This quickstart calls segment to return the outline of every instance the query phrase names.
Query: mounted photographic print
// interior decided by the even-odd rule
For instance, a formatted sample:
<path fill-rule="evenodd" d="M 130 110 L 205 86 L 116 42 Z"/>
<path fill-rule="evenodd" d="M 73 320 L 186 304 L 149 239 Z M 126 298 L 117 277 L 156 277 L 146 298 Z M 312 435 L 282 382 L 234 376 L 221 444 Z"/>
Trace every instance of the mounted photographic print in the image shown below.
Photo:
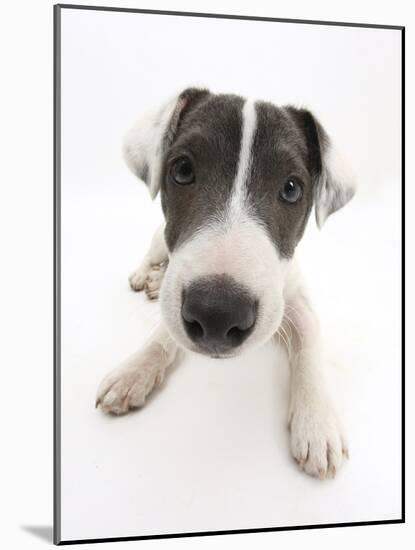
<path fill-rule="evenodd" d="M 222 15 L 57 5 L 55 13 L 55 544 L 382 523 L 404 522 L 402 295 L 403 291 L 403 194 L 404 28 L 396 26 L 272 19 Z"/>

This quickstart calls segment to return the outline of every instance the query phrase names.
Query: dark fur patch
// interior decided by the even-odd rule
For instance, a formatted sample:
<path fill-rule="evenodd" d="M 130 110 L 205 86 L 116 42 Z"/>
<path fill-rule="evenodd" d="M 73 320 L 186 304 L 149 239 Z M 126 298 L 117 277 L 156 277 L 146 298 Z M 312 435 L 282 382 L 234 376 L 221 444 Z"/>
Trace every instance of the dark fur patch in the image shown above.
<path fill-rule="evenodd" d="M 241 138 L 243 99 L 237 96 L 208 94 L 182 116 L 177 134 L 170 148 L 166 151 L 161 188 L 162 205 L 166 220 L 166 242 L 170 250 L 188 238 L 202 226 L 215 218 L 223 209 L 230 195 L 236 174 Z M 172 162 L 184 153 L 193 160 L 196 177 L 195 183 L 187 186 L 179 186 L 173 182 L 169 174 Z"/>
<path fill-rule="evenodd" d="M 170 251 L 189 238 L 201 227 L 220 218 L 230 197 L 236 176 L 241 146 L 243 98 L 233 95 L 215 95 L 203 90 L 192 89 L 184 92 L 182 105 L 173 121 L 175 129 L 166 135 L 161 191 L 162 205 L 166 220 L 166 241 Z M 247 183 L 247 208 L 252 216 L 266 229 L 280 254 L 287 258 L 292 256 L 296 246 L 303 234 L 313 203 L 316 179 L 322 168 L 320 144 L 325 135 L 309 112 L 291 107 L 280 108 L 265 102 L 256 102 L 257 124 L 253 142 L 250 172 Z M 193 161 L 196 176 L 193 185 L 176 185 L 169 175 L 172 162 L 183 154 L 188 155 Z M 303 193 L 301 200 L 295 204 L 284 203 L 280 198 L 281 189 L 289 178 L 294 176 L 302 181 Z"/>
<path fill-rule="evenodd" d="M 257 128 L 254 139 L 252 151 L 252 165 L 250 177 L 248 184 L 248 200 L 257 220 L 265 225 L 274 243 L 283 257 L 291 257 L 304 231 L 313 203 L 314 168 L 312 162 L 308 141 L 304 131 L 292 115 L 292 109 L 279 108 L 269 103 L 260 102 L 256 103 L 257 118 Z M 281 200 L 280 194 L 285 183 L 293 176 L 302 182 L 303 194 L 299 202 L 291 205 Z"/>

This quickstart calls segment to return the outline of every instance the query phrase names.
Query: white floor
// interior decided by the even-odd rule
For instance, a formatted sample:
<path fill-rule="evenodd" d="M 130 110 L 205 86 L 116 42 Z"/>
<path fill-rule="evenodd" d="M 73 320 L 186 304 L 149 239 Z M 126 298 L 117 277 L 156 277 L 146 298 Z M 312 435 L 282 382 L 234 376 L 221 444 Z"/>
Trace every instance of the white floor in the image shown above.
<path fill-rule="evenodd" d="M 399 193 L 388 191 L 355 199 L 350 207 L 332 217 L 319 234 L 312 219 L 301 250 L 305 273 L 322 322 L 332 387 L 349 436 L 351 456 L 335 480 L 318 481 L 300 472 L 290 456 L 286 423 L 288 368 L 283 350 L 267 346 L 238 359 L 218 361 L 191 354 L 171 371 L 161 389 L 152 396 L 144 409 L 122 417 L 109 417 L 94 408 L 95 391 L 102 376 L 142 344 L 158 317 L 158 305 L 129 290 L 127 277 L 143 254 L 160 215 L 156 204 L 152 205 L 142 184 L 132 185 L 129 175 L 112 191 L 104 190 L 102 194 L 68 193 L 69 185 L 63 181 L 62 240 L 62 538 L 69 539 L 134 536 L 153 534 L 392 519 L 400 517 L 401 436 L 400 283 Z"/>

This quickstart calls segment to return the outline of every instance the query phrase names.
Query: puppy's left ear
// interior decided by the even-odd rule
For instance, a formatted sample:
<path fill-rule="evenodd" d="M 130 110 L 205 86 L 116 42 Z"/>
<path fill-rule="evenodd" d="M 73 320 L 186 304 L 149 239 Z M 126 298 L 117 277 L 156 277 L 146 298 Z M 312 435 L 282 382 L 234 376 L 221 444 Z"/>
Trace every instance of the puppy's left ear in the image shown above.
<path fill-rule="evenodd" d="M 323 127 L 310 111 L 303 109 L 297 109 L 290 106 L 288 109 L 306 136 L 308 150 L 309 170 L 313 179 L 316 222 L 319 228 L 322 227 L 328 216 L 340 209 L 352 199 L 356 191 L 355 178 L 350 166 L 332 143 Z"/>

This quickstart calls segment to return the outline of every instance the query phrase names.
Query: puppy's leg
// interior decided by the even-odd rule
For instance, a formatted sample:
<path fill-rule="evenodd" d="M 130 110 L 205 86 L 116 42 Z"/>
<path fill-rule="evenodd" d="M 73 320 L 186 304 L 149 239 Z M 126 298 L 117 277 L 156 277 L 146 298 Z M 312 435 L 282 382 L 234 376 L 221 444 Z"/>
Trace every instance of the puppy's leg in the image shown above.
<path fill-rule="evenodd" d="M 165 224 L 163 223 L 157 230 L 153 237 L 148 251 L 138 268 L 130 275 L 129 280 L 131 288 L 137 291 L 145 289 L 149 298 L 153 299 L 158 297 L 158 293 L 168 261 L 168 252 L 164 237 L 164 230 Z"/>
<path fill-rule="evenodd" d="M 96 400 L 96 406 L 100 405 L 102 410 L 107 413 L 122 414 L 144 405 L 146 397 L 154 388 L 162 383 L 166 370 L 173 362 L 177 354 L 178 349 L 176 344 L 170 337 L 162 322 L 147 343 L 142 349 L 131 356 L 122 364 L 105 377 L 98 388 Z"/>
<path fill-rule="evenodd" d="M 307 473 L 321 478 L 334 477 L 344 458 L 349 456 L 342 428 L 328 394 L 325 384 L 319 322 L 311 306 L 304 289 L 300 287 L 297 291 L 286 303 L 285 317 L 282 324 L 281 335 L 288 345 L 291 374 L 289 425 L 291 436 L 291 451 L 299 466 Z"/>

